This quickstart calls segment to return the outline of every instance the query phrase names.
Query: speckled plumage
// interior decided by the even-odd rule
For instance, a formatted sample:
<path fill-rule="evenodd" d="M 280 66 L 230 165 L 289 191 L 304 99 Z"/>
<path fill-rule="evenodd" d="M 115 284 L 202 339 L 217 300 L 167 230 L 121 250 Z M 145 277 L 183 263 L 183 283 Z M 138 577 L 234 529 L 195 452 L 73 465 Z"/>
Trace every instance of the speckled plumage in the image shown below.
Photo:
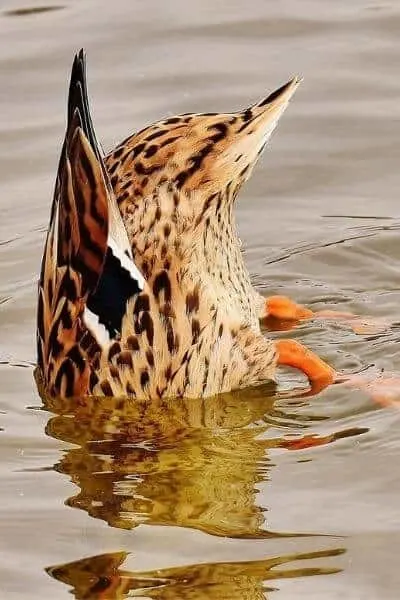
<path fill-rule="evenodd" d="M 60 162 L 52 211 L 39 285 L 37 378 L 48 395 L 66 397 L 80 395 L 132 396 L 136 398 L 209 396 L 235 389 L 256 385 L 274 378 L 276 351 L 273 342 L 262 335 L 258 321 L 264 300 L 253 289 L 243 259 L 233 213 L 234 201 L 242 184 L 247 178 L 299 82 L 295 79 L 260 103 L 241 112 L 229 114 L 196 114 L 173 117 L 152 125 L 122 142 L 108 157 L 103 157 L 95 138 L 88 107 L 83 53 L 75 58 L 71 80 L 67 131 Z M 144 278 L 144 284 L 138 284 L 134 276 L 136 267 Z M 101 327 L 93 325 L 93 312 Z"/>

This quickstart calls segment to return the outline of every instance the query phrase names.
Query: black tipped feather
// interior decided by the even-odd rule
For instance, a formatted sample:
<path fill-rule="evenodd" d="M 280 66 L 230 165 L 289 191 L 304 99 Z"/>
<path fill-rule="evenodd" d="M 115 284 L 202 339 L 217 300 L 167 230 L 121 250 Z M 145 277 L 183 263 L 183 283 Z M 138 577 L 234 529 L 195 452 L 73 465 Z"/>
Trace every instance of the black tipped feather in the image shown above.
<path fill-rule="evenodd" d="M 86 137 L 90 143 L 97 158 L 101 161 L 102 157 L 96 137 L 90 113 L 88 98 L 86 70 L 86 57 L 82 48 L 75 56 L 72 68 L 71 75 L 68 98 L 68 123 L 67 130 L 74 129 L 78 126 L 82 129 Z"/>
<path fill-rule="evenodd" d="M 52 359 L 57 361 L 57 365 L 61 364 L 64 348 L 63 331 L 70 345 L 72 333 L 76 336 L 75 342 L 80 345 L 81 337 L 89 331 L 100 345 L 121 333 L 122 323 L 128 300 L 143 289 L 144 280 L 134 263 L 127 235 L 111 186 L 103 159 L 103 152 L 97 141 L 90 113 L 87 88 L 85 53 L 80 49 L 73 62 L 69 87 L 66 131 L 59 163 L 39 286 L 38 333 L 38 355 L 40 368 L 45 372 Z M 69 382 L 72 374 L 61 372 L 60 376 L 55 379 L 56 391 L 60 392 L 65 376 Z M 68 307 L 69 322 L 61 321 L 60 306 Z M 73 362 L 82 377 L 82 368 L 74 356 L 68 356 L 67 360 Z M 56 337 L 51 337 L 51 331 L 56 331 Z"/>
<path fill-rule="evenodd" d="M 272 102 L 285 92 L 288 87 L 292 84 L 292 80 L 291 80 L 273 92 L 266 98 L 259 103 L 258 106 L 262 107 Z"/>

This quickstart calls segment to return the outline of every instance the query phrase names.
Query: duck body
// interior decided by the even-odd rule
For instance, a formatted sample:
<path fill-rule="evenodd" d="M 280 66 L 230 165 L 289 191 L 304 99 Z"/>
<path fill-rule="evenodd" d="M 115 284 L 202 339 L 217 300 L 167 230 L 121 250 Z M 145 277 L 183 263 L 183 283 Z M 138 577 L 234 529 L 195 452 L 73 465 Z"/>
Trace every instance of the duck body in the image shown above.
<path fill-rule="evenodd" d="M 88 396 L 126 396 L 139 398 L 186 397 L 204 397 L 273 380 L 279 356 L 276 344 L 261 333 L 259 322 L 265 301 L 253 288 L 244 262 L 236 229 L 233 208 L 238 191 L 247 178 L 299 82 L 295 79 L 260 103 L 239 113 L 182 115 L 161 121 L 131 136 L 105 158 L 96 139 L 90 115 L 87 94 L 84 56 L 82 50 L 74 59 L 68 101 L 68 124 L 59 165 L 39 284 L 37 331 L 38 364 L 36 376 L 43 393 L 55 397 Z"/>

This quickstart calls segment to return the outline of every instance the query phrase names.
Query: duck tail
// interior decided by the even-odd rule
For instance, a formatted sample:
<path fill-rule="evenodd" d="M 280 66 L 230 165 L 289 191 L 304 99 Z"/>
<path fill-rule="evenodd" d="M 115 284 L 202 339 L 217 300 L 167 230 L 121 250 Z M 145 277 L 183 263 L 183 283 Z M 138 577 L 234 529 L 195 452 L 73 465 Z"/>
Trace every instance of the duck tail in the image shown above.
<path fill-rule="evenodd" d="M 38 365 L 44 385 L 52 395 L 71 396 L 87 392 L 92 358 L 120 334 L 128 299 L 143 290 L 144 280 L 134 263 L 128 238 L 103 160 L 103 152 L 96 139 L 89 109 L 86 79 L 85 55 L 82 49 L 74 58 L 69 89 L 67 128 L 59 163 L 47 237 L 45 245 L 39 282 L 37 325 L 37 343 Z"/>

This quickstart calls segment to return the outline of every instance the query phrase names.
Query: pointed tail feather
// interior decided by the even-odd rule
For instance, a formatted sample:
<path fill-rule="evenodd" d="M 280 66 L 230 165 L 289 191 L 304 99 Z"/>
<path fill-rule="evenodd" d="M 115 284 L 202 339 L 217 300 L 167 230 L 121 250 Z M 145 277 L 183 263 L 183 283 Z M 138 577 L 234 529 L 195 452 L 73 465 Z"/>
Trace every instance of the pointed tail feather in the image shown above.
<path fill-rule="evenodd" d="M 97 142 L 89 110 L 84 55 L 81 50 L 73 62 L 68 102 L 68 123 L 58 169 L 49 228 L 43 257 L 39 288 L 37 335 L 38 347 L 38 362 L 46 387 L 54 394 L 67 396 L 85 392 L 90 375 L 90 358 L 87 347 L 99 349 L 120 333 L 127 300 L 143 289 L 144 280 L 134 263 L 126 231 L 104 166 L 102 150 Z M 88 335 L 93 343 L 87 343 Z"/>

